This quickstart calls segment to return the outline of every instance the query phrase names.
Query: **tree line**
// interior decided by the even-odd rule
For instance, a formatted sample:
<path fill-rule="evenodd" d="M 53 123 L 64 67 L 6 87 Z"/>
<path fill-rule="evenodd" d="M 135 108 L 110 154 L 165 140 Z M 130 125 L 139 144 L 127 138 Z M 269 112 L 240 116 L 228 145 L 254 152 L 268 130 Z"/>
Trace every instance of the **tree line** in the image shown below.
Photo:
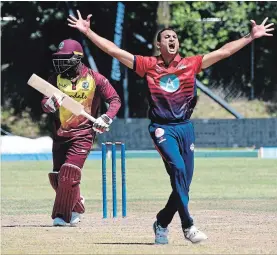
<path fill-rule="evenodd" d="M 83 15 L 93 14 L 91 26 L 98 34 L 108 39 L 113 40 L 115 22 L 116 18 L 117 2 L 96 2 L 92 1 L 82 2 L 23 2 L 12 1 L 8 2 L 1 2 L 2 18 L 1 25 L 2 34 L 1 91 L 1 109 L 14 108 L 13 115 L 21 114 L 26 108 L 30 109 L 32 117 L 37 120 L 41 119 L 42 111 L 40 105 L 41 96 L 35 91 L 27 86 L 27 81 L 31 74 L 35 73 L 46 79 L 53 70 L 51 56 L 61 41 L 70 38 L 80 41 L 84 39 L 79 32 L 67 26 L 67 16 L 71 7 L 75 12 L 78 8 Z M 131 53 L 141 55 L 153 55 L 156 47 L 151 47 L 154 41 L 157 30 L 164 26 L 169 26 L 174 28 L 178 34 L 180 42 L 180 52 L 182 56 L 188 56 L 207 53 L 220 47 L 229 41 L 238 39 L 250 32 L 250 18 L 260 24 L 265 17 L 269 17 L 269 22 L 277 23 L 277 2 L 167 2 L 162 5 L 158 2 L 138 2 L 130 1 L 124 2 L 126 11 L 123 33 L 123 47 Z M 277 36 L 275 31 L 274 36 L 260 39 L 255 42 L 251 52 L 251 44 L 231 57 L 218 63 L 199 75 L 199 79 L 206 85 L 213 88 L 220 87 L 226 89 L 226 99 L 232 99 L 238 92 L 249 98 L 251 97 L 251 86 L 254 90 L 254 97 L 266 101 L 277 101 L 277 74 L 276 70 L 277 54 Z M 146 117 L 147 111 L 147 91 L 146 82 L 133 72 L 128 70 L 129 90 L 129 101 L 130 117 Z M 112 59 L 87 41 L 91 54 L 94 58 L 99 71 L 108 78 L 123 99 L 122 81 L 112 81 L 111 76 Z M 16 19 L 8 21 L 3 19 L 3 17 L 15 17 Z M 161 20 L 159 16 L 161 13 L 167 16 Z M 119 113 L 119 117 L 123 116 L 123 106 Z"/>

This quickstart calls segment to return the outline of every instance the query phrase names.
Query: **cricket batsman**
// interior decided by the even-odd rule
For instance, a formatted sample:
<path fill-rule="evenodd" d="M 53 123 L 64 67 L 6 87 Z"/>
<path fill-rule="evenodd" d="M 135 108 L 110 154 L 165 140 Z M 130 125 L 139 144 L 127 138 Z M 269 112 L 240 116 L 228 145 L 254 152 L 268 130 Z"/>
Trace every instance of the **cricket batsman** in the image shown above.
<path fill-rule="evenodd" d="M 55 95 L 49 98 L 45 96 L 42 101 L 42 107 L 45 113 L 52 113 L 53 121 L 53 145 L 52 149 L 53 157 L 53 172 L 49 173 L 49 181 L 56 193 L 52 214 L 53 226 L 64 226 L 69 222 L 71 226 L 75 226 L 80 220 L 81 214 L 85 213 L 84 199 L 80 194 L 80 184 L 83 166 L 93 144 L 96 133 L 103 133 L 109 128 L 121 105 L 121 101 L 115 90 L 109 82 L 103 75 L 88 68 L 81 62 L 84 55 L 83 49 L 80 43 L 74 40 L 68 39 L 60 43 L 57 52 L 53 54 L 53 63 L 56 73 L 48 79 L 50 83 L 75 100 L 83 105 L 86 112 L 96 118 L 95 124 L 82 116 L 76 116 L 62 106 L 62 98 Z M 109 106 L 106 113 L 97 118 L 101 99 L 110 105 Z"/>

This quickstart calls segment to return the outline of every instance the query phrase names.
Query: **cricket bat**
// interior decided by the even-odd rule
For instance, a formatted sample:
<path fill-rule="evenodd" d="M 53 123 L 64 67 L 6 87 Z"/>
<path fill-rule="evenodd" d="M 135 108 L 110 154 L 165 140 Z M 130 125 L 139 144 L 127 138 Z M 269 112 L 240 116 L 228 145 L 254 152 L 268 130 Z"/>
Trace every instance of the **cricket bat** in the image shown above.
<path fill-rule="evenodd" d="M 63 97 L 62 106 L 73 113 L 73 114 L 77 116 L 81 115 L 85 117 L 91 121 L 94 122 L 97 120 L 89 114 L 84 110 L 84 106 L 67 95 L 57 88 L 53 86 L 53 85 L 41 78 L 35 74 L 33 74 L 30 78 L 27 83 L 32 87 L 41 93 L 49 97 L 53 96 L 55 94 Z"/>

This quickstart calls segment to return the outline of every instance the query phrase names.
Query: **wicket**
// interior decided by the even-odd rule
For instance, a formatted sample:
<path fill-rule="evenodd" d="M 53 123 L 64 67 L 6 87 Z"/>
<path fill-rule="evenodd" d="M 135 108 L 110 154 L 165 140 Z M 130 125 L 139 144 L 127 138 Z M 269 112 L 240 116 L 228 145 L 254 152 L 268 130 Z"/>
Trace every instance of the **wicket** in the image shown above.
<path fill-rule="evenodd" d="M 107 173 L 106 175 L 107 170 L 106 161 L 107 149 L 107 145 L 111 145 L 112 157 L 112 191 L 113 211 L 113 218 L 117 218 L 117 196 L 116 173 L 116 145 L 120 145 L 121 147 L 121 171 L 122 193 L 122 217 L 126 217 L 127 216 L 127 212 L 126 189 L 126 177 L 125 154 L 125 144 L 121 142 L 104 142 L 106 143 L 102 143 L 102 184 L 103 214 L 103 218 L 107 218 L 107 183 L 106 185 L 107 179 Z"/>

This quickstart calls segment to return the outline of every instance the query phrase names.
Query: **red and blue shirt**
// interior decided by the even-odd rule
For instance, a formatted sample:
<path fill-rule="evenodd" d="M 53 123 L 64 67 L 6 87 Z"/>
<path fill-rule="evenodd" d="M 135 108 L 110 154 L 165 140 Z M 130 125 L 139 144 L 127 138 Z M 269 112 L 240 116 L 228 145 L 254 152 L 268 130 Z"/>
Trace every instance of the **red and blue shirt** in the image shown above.
<path fill-rule="evenodd" d="M 149 91 L 149 117 L 151 121 L 159 123 L 177 123 L 182 122 L 190 118 L 196 103 L 197 90 L 196 89 L 196 76 L 201 70 L 202 60 L 203 56 L 196 56 L 183 58 L 182 59 L 178 53 L 170 64 L 166 66 L 161 56 L 155 57 L 145 57 L 137 55 L 135 56 L 134 69 L 137 74 L 142 77 L 146 77 Z"/>

